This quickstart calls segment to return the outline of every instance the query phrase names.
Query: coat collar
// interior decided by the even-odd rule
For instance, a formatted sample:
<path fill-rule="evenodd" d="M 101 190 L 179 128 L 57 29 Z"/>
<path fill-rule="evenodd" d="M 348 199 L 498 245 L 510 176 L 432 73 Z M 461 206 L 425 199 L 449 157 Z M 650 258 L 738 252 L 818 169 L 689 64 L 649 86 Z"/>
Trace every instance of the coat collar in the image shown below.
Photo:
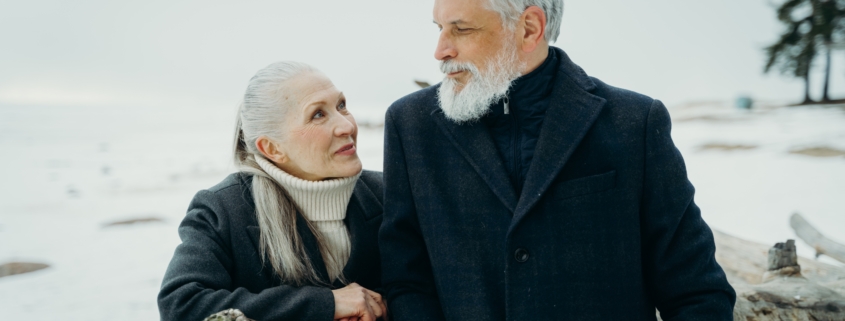
<path fill-rule="evenodd" d="M 562 49 L 551 47 L 556 51 L 559 63 L 548 107 L 532 162 L 529 168 L 522 194 L 518 198 L 510 183 L 506 170 L 487 128 L 479 121 L 462 124 L 458 124 L 447 119 L 438 106 L 436 99 L 432 99 L 435 107 L 431 114 L 441 129 L 504 205 L 514 214 L 511 229 L 524 217 L 542 196 L 594 122 L 606 101 L 590 92 L 596 89 L 595 84 L 580 67 L 573 63 Z"/>
<path fill-rule="evenodd" d="M 544 194 L 593 124 L 602 110 L 606 100 L 591 93 L 596 88 L 595 84 L 580 67 L 573 63 L 563 50 L 555 47 L 561 60 L 557 76 L 534 155 L 526 177 L 525 184 L 510 227 L 509 234 Z"/>
<path fill-rule="evenodd" d="M 362 236 L 376 234 L 379 227 L 378 220 L 371 220 L 382 213 L 382 206 L 372 190 L 359 178 L 356 183 L 350 203 L 347 207 L 347 214 L 344 220 L 350 235 L 351 249 L 350 257 L 342 272 L 346 276 L 361 274 L 360 265 L 364 264 L 362 256 L 367 256 L 368 251 L 371 251 L 371 244 L 364 244 Z M 338 288 L 344 285 L 339 282 L 329 282 L 327 268 L 320 252 L 316 238 L 308 226 L 304 217 L 297 210 L 297 231 L 304 245 L 305 251 L 318 275 L 320 281 Z M 255 250 L 260 256 L 260 229 L 254 215 L 251 222 L 246 228 Z M 275 276 L 275 270 L 267 261 L 263 268 L 269 276 Z M 251 205 L 253 201 L 250 188 L 249 199 Z M 274 284 L 278 284 L 278 278 L 273 277 Z"/>

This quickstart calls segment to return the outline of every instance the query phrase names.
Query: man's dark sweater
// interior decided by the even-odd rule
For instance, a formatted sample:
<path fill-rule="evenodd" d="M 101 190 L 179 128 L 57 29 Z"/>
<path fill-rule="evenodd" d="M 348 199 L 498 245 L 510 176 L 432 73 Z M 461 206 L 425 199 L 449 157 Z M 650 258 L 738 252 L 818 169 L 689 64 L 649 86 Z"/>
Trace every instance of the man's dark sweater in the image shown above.
<path fill-rule="evenodd" d="M 548 105 L 553 82 L 558 68 L 559 60 L 555 51 L 550 48 L 548 57 L 538 68 L 514 81 L 507 98 L 501 100 L 492 106 L 490 112 L 482 118 L 494 141 L 509 175 L 510 182 L 519 196 L 532 160 Z M 508 112 L 504 111 L 505 99 L 509 100 Z"/>

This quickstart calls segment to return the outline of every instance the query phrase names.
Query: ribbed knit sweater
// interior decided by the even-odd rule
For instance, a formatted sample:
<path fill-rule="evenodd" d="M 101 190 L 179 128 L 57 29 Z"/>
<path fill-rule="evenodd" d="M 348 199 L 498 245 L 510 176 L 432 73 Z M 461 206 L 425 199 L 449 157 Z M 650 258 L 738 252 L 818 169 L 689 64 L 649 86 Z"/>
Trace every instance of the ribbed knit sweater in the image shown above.
<path fill-rule="evenodd" d="M 332 281 L 340 275 L 348 260 L 351 253 L 350 237 L 344 222 L 346 215 L 346 209 L 355 185 L 362 172 L 350 177 L 319 181 L 309 181 L 295 177 L 280 169 L 271 162 L 256 156 L 256 161 L 263 170 L 285 189 L 300 210 L 302 215 L 321 233 L 325 242 L 325 246 L 331 257 L 323 257 L 326 264 L 327 271 Z"/>

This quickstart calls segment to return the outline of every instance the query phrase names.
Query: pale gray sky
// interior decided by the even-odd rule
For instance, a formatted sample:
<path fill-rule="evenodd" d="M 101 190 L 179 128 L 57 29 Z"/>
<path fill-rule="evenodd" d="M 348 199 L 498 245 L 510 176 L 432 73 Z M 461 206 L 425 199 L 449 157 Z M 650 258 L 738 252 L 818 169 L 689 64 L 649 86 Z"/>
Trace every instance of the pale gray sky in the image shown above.
<path fill-rule="evenodd" d="M 218 1 L 178 1 L 34 0 L 22 1 L 0 0 L 0 105 L 106 105 L 120 107 L 169 106 L 203 106 L 229 108 L 237 104 L 250 77 L 259 69 L 277 60 L 300 60 L 322 69 L 348 97 L 351 105 L 382 109 L 396 99 L 417 89 L 412 80 L 416 78 L 437 82 L 441 78 L 433 53 L 438 32 L 431 18 L 432 0 Z M 703 100 L 731 100 L 741 93 L 760 99 L 801 100 L 803 87 L 801 81 L 762 73 L 763 47 L 776 38 L 780 29 L 768 0 L 721 0 L 699 1 L 659 0 L 567 0 L 559 46 L 590 74 L 610 84 L 638 91 L 673 104 Z M 840 51 L 835 58 L 833 92 L 835 98 L 845 97 L 845 56 Z"/>

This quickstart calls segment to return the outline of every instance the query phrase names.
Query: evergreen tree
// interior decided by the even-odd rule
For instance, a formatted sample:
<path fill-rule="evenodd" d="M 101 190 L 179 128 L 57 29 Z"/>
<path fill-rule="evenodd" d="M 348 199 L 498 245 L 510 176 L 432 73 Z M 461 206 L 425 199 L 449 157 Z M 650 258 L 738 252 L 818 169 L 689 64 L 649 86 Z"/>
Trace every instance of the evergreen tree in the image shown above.
<path fill-rule="evenodd" d="M 786 0 L 777 10 L 778 20 L 785 24 L 785 30 L 776 43 L 766 48 L 768 59 L 764 71 L 768 72 L 774 67 L 778 65 L 782 73 L 805 79 L 805 93 L 804 104 L 812 102 L 809 94 L 810 86 L 810 81 L 809 77 L 813 61 L 821 48 L 826 53 L 825 78 L 822 101 L 830 101 L 828 93 L 831 68 L 831 53 L 835 45 L 842 42 L 845 37 L 845 7 L 845 0 Z"/>

